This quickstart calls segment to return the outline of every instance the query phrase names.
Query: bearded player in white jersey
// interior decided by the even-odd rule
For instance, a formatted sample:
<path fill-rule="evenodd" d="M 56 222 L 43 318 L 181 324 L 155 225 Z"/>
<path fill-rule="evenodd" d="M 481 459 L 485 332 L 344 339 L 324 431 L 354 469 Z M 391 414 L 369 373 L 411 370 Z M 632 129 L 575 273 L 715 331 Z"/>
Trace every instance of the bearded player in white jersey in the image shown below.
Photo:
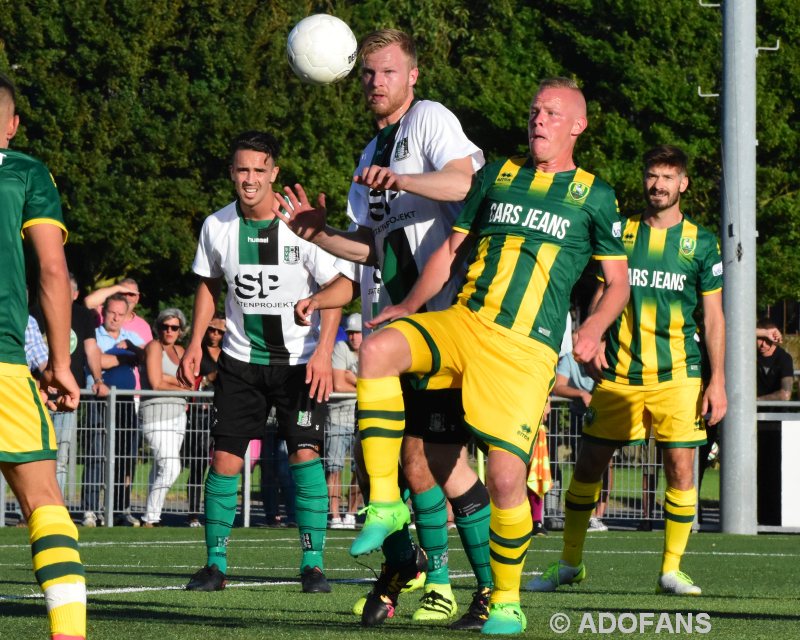
<path fill-rule="evenodd" d="M 380 307 L 398 303 L 409 292 L 433 250 L 447 238 L 477 169 L 485 163 L 481 150 L 466 137 L 456 116 L 439 103 L 414 98 L 414 89 L 418 74 L 415 44 L 408 34 L 388 28 L 368 35 L 360 45 L 361 80 L 368 107 L 375 116 L 378 132 L 363 151 L 348 198 L 348 215 L 356 226 L 354 231 L 344 232 L 327 227 L 323 199 L 319 209 L 312 209 L 300 184 L 285 193 L 299 215 L 277 208 L 294 231 L 340 258 L 379 267 L 382 279 Z M 428 561 L 414 547 L 406 526 L 388 537 L 382 547 L 387 561 L 363 608 L 362 625 L 375 626 L 394 614 L 399 589 L 420 570 L 428 571 L 421 605 L 414 614 L 414 620 L 445 620 L 455 615 L 457 605 L 449 583 L 446 499 L 450 500 L 461 539 L 477 578 L 478 588 L 466 614 L 450 626 L 455 629 L 480 629 L 488 616 L 488 602 L 492 581 L 489 565 L 489 498 L 485 487 L 468 464 L 465 446 L 470 434 L 464 429 L 460 390 L 426 391 L 413 388 L 410 379 L 403 382 L 407 425 L 401 453 L 403 473 L 411 491 L 418 535 Z M 431 311 L 450 307 L 464 277 L 455 276 L 425 308 Z M 365 527 L 380 527 L 374 511 L 369 511 Z M 357 556 L 369 550 L 353 546 L 351 553 Z"/>
<path fill-rule="evenodd" d="M 205 498 L 207 562 L 187 583 L 188 590 L 215 591 L 223 589 L 226 582 L 228 541 L 236 511 L 238 481 L 249 441 L 263 436 L 267 416 L 273 406 L 276 410 L 280 436 L 286 440 L 291 471 L 296 487 L 296 511 L 302 549 L 300 566 L 302 589 L 308 593 L 326 593 L 331 590 L 324 574 L 323 557 L 328 507 L 326 479 L 320 456 L 324 440 L 325 403 L 332 389 L 331 355 L 342 310 L 332 309 L 321 312 L 321 325 L 317 322 L 302 328 L 293 319 L 293 303 L 335 279 L 339 273 L 331 255 L 301 238 L 275 219 L 273 184 L 278 174 L 278 144 L 270 134 L 250 130 L 238 136 L 232 143 L 230 173 L 238 199 L 205 219 L 192 269 L 200 278 L 195 300 L 191 341 L 182 360 L 178 376 L 190 384 L 199 376 L 202 337 L 213 316 L 223 280 L 227 283 L 226 328 L 215 386 L 214 417 L 211 427 L 214 447 L 213 461 L 205 482 Z"/>

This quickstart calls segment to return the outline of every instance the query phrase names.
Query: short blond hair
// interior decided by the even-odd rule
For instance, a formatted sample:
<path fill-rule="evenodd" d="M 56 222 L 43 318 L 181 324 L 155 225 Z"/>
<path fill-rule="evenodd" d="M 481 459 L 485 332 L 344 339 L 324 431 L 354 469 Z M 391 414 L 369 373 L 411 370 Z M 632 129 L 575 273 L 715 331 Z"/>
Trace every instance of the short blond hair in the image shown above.
<path fill-rule="evenodd" d="M 395 44 L 399 45 L 401 49 L 408 57 L 412 68 L 417 67 L 417 57 L 416 46 L 412 37 L 408 34 L 402 31 L 390 28 L 375 31 L 365 36 L 361 43 L 359 50 L 359 58 L 363 64 L 367 55 L 391 45 Z"/>
<path fill-rule="evenodd" d="M 552 77 L 541 80 L 536 93 L 543 91 L 545 89 L 569 89 L 582 92 L 577 82 L 573 79 L 565 77 Z"/>

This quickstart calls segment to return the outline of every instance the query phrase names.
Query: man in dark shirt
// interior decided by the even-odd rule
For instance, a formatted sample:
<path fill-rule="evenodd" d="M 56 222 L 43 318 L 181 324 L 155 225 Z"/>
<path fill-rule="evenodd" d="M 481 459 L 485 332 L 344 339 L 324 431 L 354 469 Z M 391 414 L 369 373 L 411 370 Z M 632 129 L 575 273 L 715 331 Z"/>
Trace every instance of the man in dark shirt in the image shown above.
<path fill-rule="evenodd" d="M 765 319 L 758 322 L 757 327 L 757 400 L 789 400 L 791 397 L 794 378 L 794 369 L 791 355 L 779 346 L 776 339 L 769 335 L 780 336 L 777 325 L 771 321 Z"/>

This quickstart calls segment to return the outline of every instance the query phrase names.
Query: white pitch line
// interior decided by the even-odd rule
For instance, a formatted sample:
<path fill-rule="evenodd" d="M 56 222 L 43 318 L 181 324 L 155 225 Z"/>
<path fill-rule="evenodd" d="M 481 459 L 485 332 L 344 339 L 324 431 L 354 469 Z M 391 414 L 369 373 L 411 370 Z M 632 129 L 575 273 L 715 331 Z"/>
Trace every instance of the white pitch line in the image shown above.
<path fill-rule="evenodd" d="M 182 545 L 205 547 L 204 541 L 159 540 L 126 541 L 80 542 L 79 546 L 86 549 L 113 546 L 120 548 L 157 547 Z M 712 551 L 699 551 L 687 550 L 683 555 L 706 557 L 725 557 L 792 558 L 800 557 L 800 553 L 791 553 L 777 552 L 773 553 Z M 232 549 L 244 549 L 261 548 L 265 542 L 269 542 L 271 550 L 280 549 L 296 549 L 298 540 L 294 537 L 289 538 L 265 539 L 234 539 Z M 663 553 L 661 549 L 645 550 L 584 549 L 584 553 L 588 555 L 601 554 L 630 555 L 659 555 Z M 30 544 L 7 544 L 0 545 L 0 549 L 30 549 Z M 540 552 L 553 551 L 539 547 L 531 547 L 529 554 L 535 555 Z M 341 546 L 330 544 L 330 538 L 326 544 L 326 549 L 348 549 L 348 545 Z M 463 552 L 463 548 L 456 546 L 450 546 L 450 552 Z M 20 566 L 15 564 L 0 564 L 0 566 Z M 275 545 L 274 542 L 283 542 L 287 545 Z M 108 566 L 106 565 L 86 565 L 90 566 Z"/>
<path fill-rule="evenodd" d="M 205 546 L 204 541 L 144 540 L 146 541 L 84 542 L 79 543 L 80 548 L 96 548 L 112 546 L 123 548 L 175 546 L 179 545 L 190 546 Z M 261 548 L 264 543 L 269 541 L 271 549 L 297 549 L 297 538 L 262 539 L 243 539 L 233 538 L 231 549 Z M 771 558 L 789 558 L 800 557 L 800 553 L 788 553 L 778 552 L 772 553 L 712 551 L 697 551 L 687 550 L 684 555 L 719 557 L 737 556 Z M 660 555 L 663 550 L 640 550 L 584 549 L 586 555 L 600 554 L 635 555 Z M 30 544 L 0 545 L 0 549 L 30 549 Z M 529 553 L 534 555 L 540 552 L 553 550 L 540 547 L 531 547 Z M 330 544 L 330 538 L 326 544 L 326 549 L 344 549 L 350 547 Z M 464 549 L 456 546 L 451 546 L 449 551 L 460 552 Z M 275 542 L 285 542 L 287 545 L 274 545 Z M 1 565 L 0 566 L 17 566 L 15 565 Z"/>
<path fill-rule="evenodd" d="M 139 587 L 128 587 L 97 589 L 87 590 L 87 596 L 102 595 L 113 595 L 135 593 L 171 591 L 185 591 L 185 586 Z M 228 582 L 225 588 L 267 587 L 298 585 L 300 580 L 283 580 L 281 581 L 237 582 Z M 11 600 L 42 599 L 44 595 L 39 593 L 24 595 L 0 595 L 0 602 Z M 369 584 L 373 582 L 373 578 L 355 578 L 347 579 L 330 580 L 335 584 Z M 451 579 L 475 578 L 472 573 L 451 573 Z M 537 575 L 540 573 L 536 572 L 531 575 Z"/>

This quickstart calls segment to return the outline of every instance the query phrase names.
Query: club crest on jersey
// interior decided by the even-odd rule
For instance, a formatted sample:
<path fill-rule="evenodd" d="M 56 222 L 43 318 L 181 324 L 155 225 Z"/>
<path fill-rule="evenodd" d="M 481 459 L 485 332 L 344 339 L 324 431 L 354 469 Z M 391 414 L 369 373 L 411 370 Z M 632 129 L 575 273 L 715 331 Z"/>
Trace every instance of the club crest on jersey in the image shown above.
<path fill-rule="evenodd" d="M 568 188 L 568 194 L 573 201 L 577 202 L 581 202 L 585 200 L 588 195 L 590 190 L 589 186 L 583 183 L 579 182 L 571 182 Z"/>
<path fill-rule="evenodd" d="M 400 161 L 409 158 L 410 156 L 408 137 L 406 137 L 397 142 L 395 147 L 394 158 L 395 161 Z"/>
<path fill-rule="evenodd" d="M 301 427 L 308 427 L 312 426 L 312 413 L 309 411 L 299 411 L 297 419 L 297 425 Z"/>
<path fill-rule="evenodd" d="M 696 240 L 691 237 L 681 237 L 679 246 L 680 254 L 686 257 L 690 257 L 694 255 L 695 250 L 696 246 Z"/>
<path fill-rule="evenodd" d="M 289 264 L 295 264 L 299 263 L 300 259 L 300 250 L 299 246 L 284 246 L 283 259 L 284 263 Z"/>

